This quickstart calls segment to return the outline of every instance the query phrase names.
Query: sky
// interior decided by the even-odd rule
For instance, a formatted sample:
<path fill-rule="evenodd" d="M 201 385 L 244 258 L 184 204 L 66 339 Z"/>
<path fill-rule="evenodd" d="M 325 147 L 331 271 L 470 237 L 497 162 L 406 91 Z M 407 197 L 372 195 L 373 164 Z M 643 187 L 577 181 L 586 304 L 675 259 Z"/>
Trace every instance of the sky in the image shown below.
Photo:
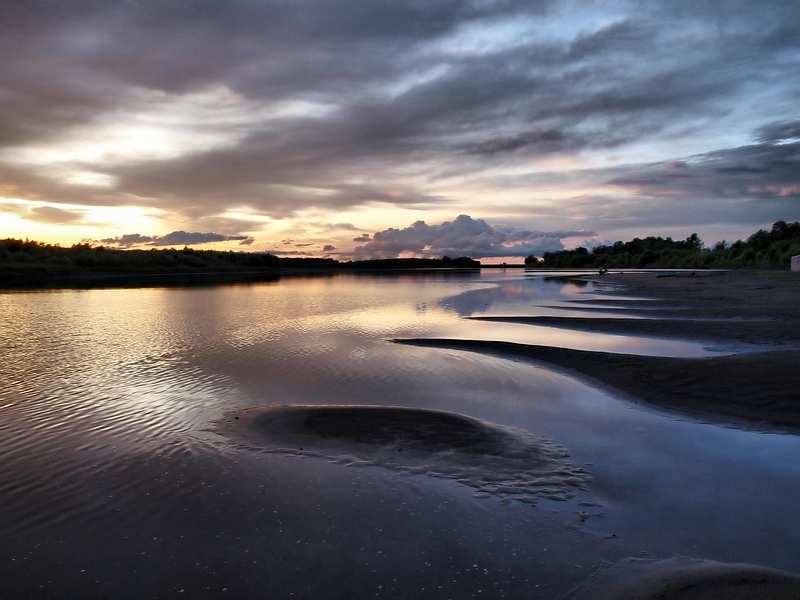
<path fill-rule="evenodd" d="M 469 256 L 489 262 L 652 235 L 682 239 L 696 232 L 707 245 L 740 239 L 779 220 L 800 220 L 800 3 L 786 0 L 605 0 L 224 0 L 0 0 L 0 238 L 17 237 L 64 245 L 86 243 L 122 248 L 184 247 L 273 252 L 282 256 L 326 256 L 342 260 L 404 256 Z"/>

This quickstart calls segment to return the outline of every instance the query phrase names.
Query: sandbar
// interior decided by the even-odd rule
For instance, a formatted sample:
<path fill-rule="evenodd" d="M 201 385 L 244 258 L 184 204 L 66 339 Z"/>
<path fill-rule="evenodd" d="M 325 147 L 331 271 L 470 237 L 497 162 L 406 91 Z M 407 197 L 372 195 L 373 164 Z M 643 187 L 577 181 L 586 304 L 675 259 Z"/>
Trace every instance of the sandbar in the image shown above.
<path fill-rule="evenodd" d="M 584 469 L 569 461 L 567 449 L 544 438 L 523 430 L 444 411 L 386 406 L 311 405 L 273 405 L 238 408 L 228 412 L 217 424 L 217 431 L 239 441 L 250 449 L 289 455 L 323 458 L 329 462 L 349 466 L 379 466 L 407 475 L 424 475 L 455 480 L 476 490 L 477 497 L 495 496 L 534 505 L 539 499 L 566 500 L 575 496 L 577 491 L 586 489 L 591 477 Z"/>
<path fill-rule="evenodd" d="M 459 349 L 525 358 L 549 364 L 598 386 L 614 390 L 635 402 L 644 403 L 704 420 L 758 430 L 800 433 L 800 314 L 797 301 L 800 296 L 800 274 L 785 272 L 729 271 L 725 272 L 697 272 L 678 277 L 657 277 L 652 272 L 588 277 L 603 284 L 615 305 L 627 304 L 636 319 L 506 316 L 501 319 L 589 331 L 700 340 L 713 345 L 744 343 L 761 346 L 765 350 L 707 358 L 668 358 L 586 351 L 494 341 L 443 339 L 395 340 L 401 343 Z M 626 301 L 625 296 L 650 299 Z"/>

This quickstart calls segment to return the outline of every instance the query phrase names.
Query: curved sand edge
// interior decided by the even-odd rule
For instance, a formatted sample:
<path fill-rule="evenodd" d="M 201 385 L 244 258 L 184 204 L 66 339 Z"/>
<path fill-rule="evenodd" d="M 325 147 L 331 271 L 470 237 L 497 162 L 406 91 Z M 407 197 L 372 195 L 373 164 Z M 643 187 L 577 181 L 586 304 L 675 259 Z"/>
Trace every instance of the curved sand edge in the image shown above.
<path fill-rule="evenodd" d="M 800 597 L 800 576 L 790 573 L 757 565 L 724 563 L 680 557 L 654 561 L 635 559 L 627 559 L 603 571 L 598 571 L 590 582 L 579 587 L 565 597 L 570 600 L 796 600 Z"/>
<path fill-rule="evenodd" d="M 551 364 L 563 370 L 588 379 L 588 383 L 618 391 L 631 398 L 697 418 L 752 429 L 800 434 L 800 388 L 798 384 L 797 366 L 800 362 L 800 311 L 796 308 L 800 294 L 800 275 L 787 272 L 734 271 L 702 273 L 684 277 L 658 278 L 652 273 L 616 274 L 602 277 L 592 276 L 599 284 L 612 284 L 606 293 L 617 304 L 627 304 L 632 315 L 637 313 L 642 301 L 625 302 L 625 297 L 650 297 L 644 319 L 558 318 L 503 317 L 504 320 L 621 334 L 651 335 L 705 340 L 714 345 L 734 342 L 760 345 L 765 351 L 696 359 L 639 356 L 492 341 L 431 339 L 394 340 L 403 343 L 522 357 Z"/>
<path fill-rule="evenodd" d="M 497 496 L 506 501 L 514 500 L 535 505 L 538 499 L 566 500 L 575 496 L 578 490 L 586 490 L 591 477 L 584 469 L 568 460 L 569 454 L 564 447 L 524 430 L 445 411 L 392 406 L 338 405 L 273 405 L 233 409 L 216 424 L 215 430 L 243 443 L 245 448 L 294 456 L 311 456 L 347 466 L 380 466 L 408 475 L 419 474 L 455 480 L 476 490 L 477 497 Z"/>
<path fill-rule="evenodd" d="M 800 389 L 796 385 L 800 351 L 773 351 L 709 358 L 688 359 L 639 356 L 494 341 L 451 339 L 422 339 L 393 340 L 402 344 L 470 351 L 509 357 L 517 357 L 551 365 L 592 385 L 617 393 L 635 402 L 639 401 L 702 420 L 756 430 L 800 434 Z"/>

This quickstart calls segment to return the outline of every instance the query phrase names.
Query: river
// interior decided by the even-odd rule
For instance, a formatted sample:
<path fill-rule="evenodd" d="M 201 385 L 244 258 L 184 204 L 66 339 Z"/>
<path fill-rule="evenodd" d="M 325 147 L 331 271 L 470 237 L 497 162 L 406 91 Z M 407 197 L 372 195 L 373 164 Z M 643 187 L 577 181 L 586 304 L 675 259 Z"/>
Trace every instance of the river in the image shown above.
<path fill-rule="evenodd" d="M 520 269 L 478 271 L 297 276 L 240 285 L 2 292 L 0 298 L 0 593 L 4 597 L 160 598 L 283 597 L 557 598 L 621 559 L 683 556 L 800 571 L 796 500 L 800 493 L 800 440 L 796 436 L 751 432 L 702 422 L 634 404 L 540 364 L 470 352 L 397 344 L 392 340 L 414 338 L 490 339 L 657 356 L 709 356 L 719 351 L 696 342 L 579 333 L 552 328 L 472 320 L 467 316 L 582 315 L 581 307 L 608 305 L 607 289 L 592 283 L 530 276 Z M 569 463 L 587 477 L 560 501 L 541 494 L 529 502 L 502 491 L 487 493 L 446 472 L 411 472 L 396 461 L 342 460 L 341 451 L 277 448 L 242 437 L 219 425 L 239 414 L 274 405 L 402 407 L 464 415 L 516 436 L 529 434 L 569 453 Z"/>

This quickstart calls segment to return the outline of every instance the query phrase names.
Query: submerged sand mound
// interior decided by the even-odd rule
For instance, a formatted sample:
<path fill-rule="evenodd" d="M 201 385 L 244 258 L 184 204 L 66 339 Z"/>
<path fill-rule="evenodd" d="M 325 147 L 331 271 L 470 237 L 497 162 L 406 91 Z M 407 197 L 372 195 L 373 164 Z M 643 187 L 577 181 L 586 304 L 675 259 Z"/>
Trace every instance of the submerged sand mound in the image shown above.
<path fill-rule="evenodd" d="M 231 411 L 219 424 L 218 430 L 241 440 L 248 447 L 270 452 L 321 457 L 338 464 L 383 466 L 405 474 L 420 474 L 453 479 L 475 488 L 481 494 L 490 494 L 535 504 L 537 496 L 563 501 L 574 496 L 577 489 L 584 489 L 590 478 L 585 471 L 567 459 L 569 455 L 565 448 L 526 431 L 443 411 L 377 406 L 337 406 L 274 405 Z"/>
<path fill-rule="evenodd" d="M 800 596 L 800 577 L 794 574 L 755 565 L 723 563 L 680 557 L 655 561 L 649 560 L 629 559 L 597 574 L 590 583 L 566 596 L 571 600 L 787 600 L 797 600 Z"/>

